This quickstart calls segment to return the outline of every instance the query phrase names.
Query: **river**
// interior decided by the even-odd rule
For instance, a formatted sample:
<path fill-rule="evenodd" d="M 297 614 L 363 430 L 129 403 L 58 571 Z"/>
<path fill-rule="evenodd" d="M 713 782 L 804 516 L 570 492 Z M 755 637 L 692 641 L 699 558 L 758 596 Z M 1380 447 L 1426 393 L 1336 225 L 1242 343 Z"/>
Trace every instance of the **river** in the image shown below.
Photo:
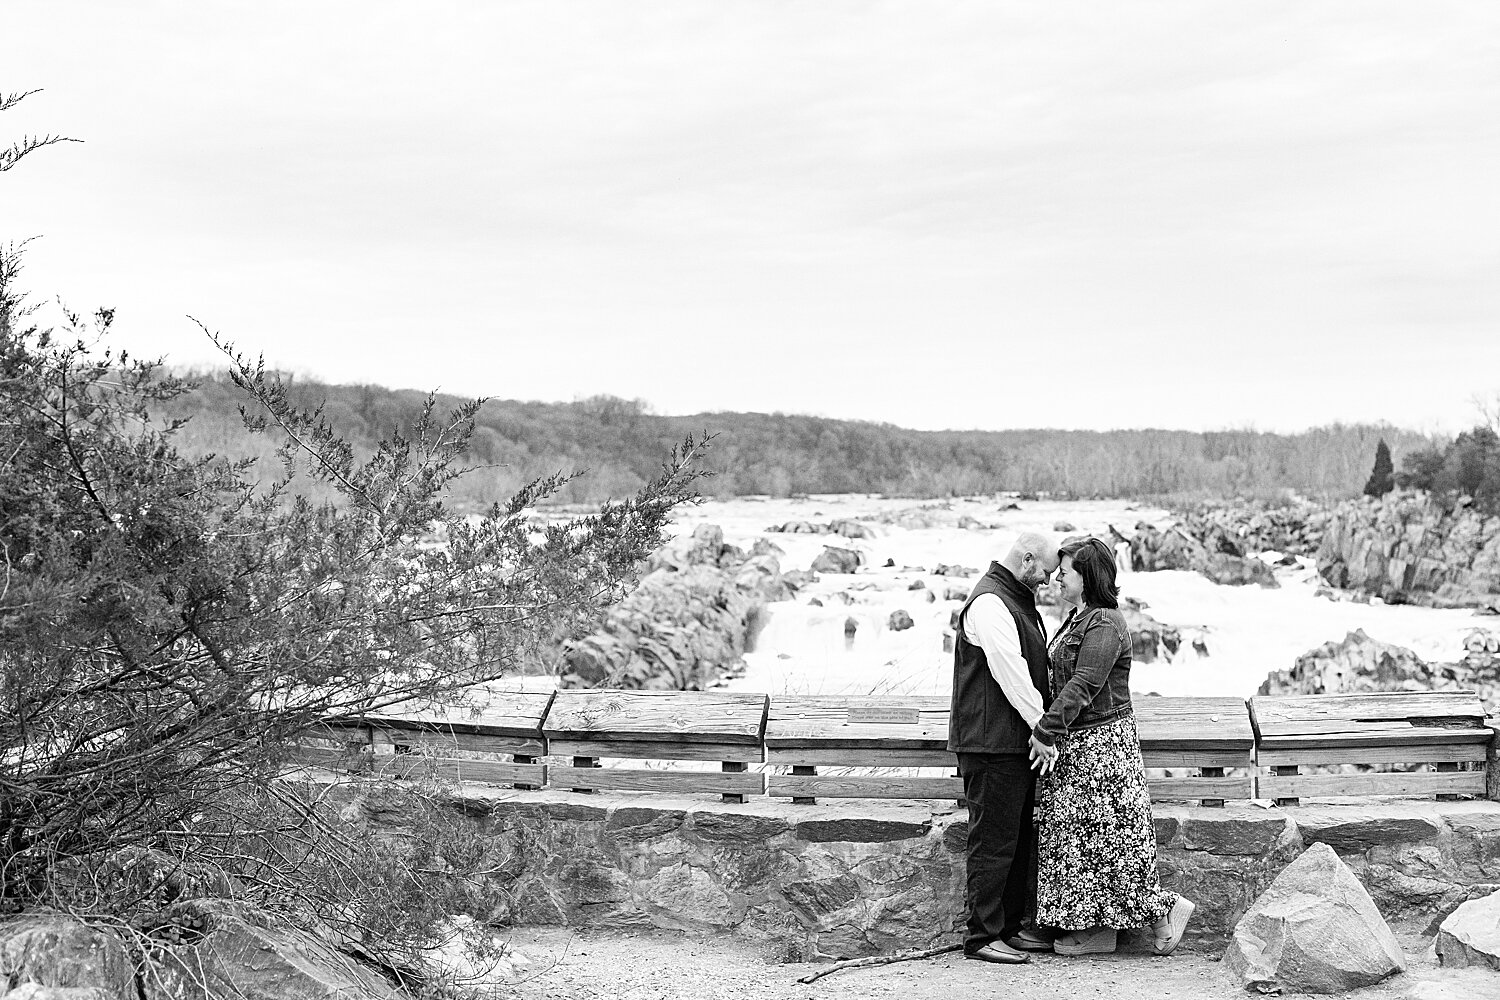
<path fill-rule="evenodd" d="M 826 574 L 788 601 L 772 603 L 743 673 L 728 683 L 730 689 L 776 693 L 948 693 L 952 655 L 943 651 L 943 636 L 959 600 L 944 599 L 949 587 L 968 591 L 974 576 L 937 576 L 932 570 L 941 563 L 983 571 L 1024 530 L 1050 531 L 1062 521 L 1083 532 L 1103 533 L 1110 524 L 1130 535 L 1137 523 L 1170 524 L 1170 512 L 1123 501 L 1029 501 L 1000 496 L 937 501 L 838 495 L 791 499 L 741 498 L 708 501 L 681 514 L 675 530 L 688 533 L 701 524 L 718 524 L 728 542 L 747 549 L 762 537 L 782 548 L 782 570 L 806 569 L 828 544 L 861 551 L 865 561 L 855 574 Z M 1301 654 L 1359 628 L 1377 640 L 1409 647 L 1429 661 L 1459 661 L 1466 633 L 1494 622 L 1466 611 L 1353 602 L 1316 595 L 1320 582 L 1310 561 L 1276 570 L 1280 588 L 1220 586 L 1191 571 L 1122 574 L 1121 594 L 1144 602 L 1151 617 L 1182 630 L 1183 642 L 1175 657 L 1134 666 L 1131 686 L 1137 694 L 1250 696 L 1271 670 L 1289 668 Z M 858 520 L 875 533 L 871 539 L 765 531 L 792 520 L 818 524 L 844 518 Z M 916 509 L 931 526 L 901 527 L 878 519 Z M 905 610 L 916 624 L 898 632 L 886 624 L 894 610 Z M 962 518 L 980 522 L 984 527 L 959 527 Z M 856 626 L 851 638 L 845 630 L 851 618 Z M 1195 637 L 1208 653 L 1194 650 Z M 920 579 L 922 590 L 907 589 Z"/>

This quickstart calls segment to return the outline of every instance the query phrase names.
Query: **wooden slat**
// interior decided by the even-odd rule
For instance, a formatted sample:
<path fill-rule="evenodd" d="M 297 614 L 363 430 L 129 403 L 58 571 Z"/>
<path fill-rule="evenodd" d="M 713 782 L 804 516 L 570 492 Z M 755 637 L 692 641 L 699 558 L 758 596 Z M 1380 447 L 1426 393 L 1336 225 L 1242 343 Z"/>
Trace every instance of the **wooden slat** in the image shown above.
<path fill-rule="evenodd" d="M 878 767 L 956 767 L 956 755 L 946 750 L 930 750 L 907 748 L 854 747 L 850 748 L 829 746 L 825 747 L 796 747 L 766 748 L 767 763 L 791 765 Z"/>
<path fill-rule="evenodd" d="M 1141 697 L 1132 702 L 1142 749 L 1163 750 L 1180 750 L 1239 749 L 1248 752 L 1253 743 L 1253 732 L 1244 699 L 1213 697 Z"/>
<path fill-rule="evenodd" d="M 1253 764 L 1249 748 L 1225 750 L 1164 750 L 1142 747 L 1143 764 L 1148 768 L 1211 767 L 1249 767 Z"/>
<path fill-rule="evenodd" d="M 1392 747 L 1320 748 L 1281 749 L 1274 747 L 1261 747 L 1257 749 L 1257 763 L 1262 766 L 1295 765 L 1324 765 L 1350 763 L 1367 764 L 1484 761 L 1487 757 L 1486 745 L 1480 742 L 1466 744 L 1410 745 Z"/>
<path fill-rule="evenodd" d="M 1259 796 L 1265 798 L 1293 798 L 1377 795 L 1406 795 L 1444 793 L 1466 793 L 1483 794 L 1485 787 L 1485 774 L 1481 771 L 1467 772 L 1432 772 L 1296 775 L 1261 775 L 1258 780 Z"/>
<path fill-rule="evenodd" d="M 1469 743 L 1482 745 L 1490 740 L 1491 734 L 1487 728 L 1469 729 L 1454 729 L 1407 726 L 1401 729 L 1390 730 L 1335 732 L 1298 735 L 1284 735 L 1264 736 L 1258 741 L 1257 751 L 1272 750 L 1317 750 L 1333 748 L 1361 748 L 1438 745 Z"/>
<path fill-rule="evenodd" d="M 1197 777 L 1148 778 L 1148 789 L 1153 800 L 1174 799 L 1249 799 L 1254 797 L 1254 781 L 1250 776 L 1209 778 Z"/>
<path fill-rule="evenodd" d="M 330 748 L 302 745 L 295 747 L 293 766 L 312 766 L 335 771 L 362 770 L 370 766 L 372 755 L 368 753 L 356 753 Z"/>
<path fill-rule="evenodd" d="M 729 743 L 693 743 L 670 741 L 638 740 L 595 740 L 553 739 L 548 742 L 547 756 L 615 757 L 620 758 L 687 760 L 759 763 L 763 757 L 759 744 Z"/>
<path fill-rule="evenodd" d="M 767 698 L 765 694 L 715 691 L 705 692 L 567 690 L 557 692 L 541 728 L 548 739 L 605 740 L 659 740 L 668 742 L 759 744 L 764 728 Z"/>
<path fill-rule="evenodd" d="M 519 764 L 484 760 L 427 756 L 423 754 L 375 755 L 373 768 L 376 773 L 408 777 L 438 777 L 461 782 L 507 785 L 520 784 L 538 786 L 545 784 L 547 779 L 547 766 L 542 764 Z"/>
<path fill-rule="evenodd" d="M 1250 701 L 1252 721 L 1260 737 L 1308 733 L 1312 724 L 1344 721 L 1370 724 L 1445 719 L 1475 726 L 1481 725 L 1484 717 L 1483 706 L 1474 692 L 1379 692 L 1341 695 L 1277 696 L 1255 696 Z"/>
<path fill-rule="evenodd" d="M 647 770 L 642 769 L 574 767 L 551 765 L 548 770 L 549 783 L 553 788 L 625 790 L 688 794 L 693 793 L 759 795 L 764 792 L 763 775 L 759 772 L 728 773 L 724 772 Z"/>
<path fill-rule="evenodd" d="M 950 699 L 945 696 L 779 696 L 772 699 L 768 711 L 765 743 L 768 748 L 778 747 L 829 745 L 847 747 L 905 747 L 940 751 L 947 745 Z M 914 724 L 848 722 L 850 707 L 866 709 L 918 708 L 918 722 Z"/>
<path fill-rule="evenodd" d="M 538 737 L 500 736 L 460 732 L 455 733 L 430 730 L 404 729 L 391 729 L 372 727 L 372 746 L 383 747 L 399 745 L 408 746 L 436 747 L 459 752 L 480 752 L 542 756 L 545 751 L 543 741 Z"/>
<path fill-rule="evenodd" d="M 412 703 L 394 706 L 368 715 L 365 719 L 389 729 L 437 729 L 450 732 L 463 732 L 495 736 L 540 737 L 541 723 L 555 694 L 551 691 L 533 692 L 475 689 L 466 703 L 451 706 Z"/>
<path fill-rule="evenodd" d="M 912 798 L 953 799 L 963 797 L 962 779 L 949 777 L 869 776 L 779 775 L 767 775 L 767 794 L 771 796 L 801 798 Z"/>

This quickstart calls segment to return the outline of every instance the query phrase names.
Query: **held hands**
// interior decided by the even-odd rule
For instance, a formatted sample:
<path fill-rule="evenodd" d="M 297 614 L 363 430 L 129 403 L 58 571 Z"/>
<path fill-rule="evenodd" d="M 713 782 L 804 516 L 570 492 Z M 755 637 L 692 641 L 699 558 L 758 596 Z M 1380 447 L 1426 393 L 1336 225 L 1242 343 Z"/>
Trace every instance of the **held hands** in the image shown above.
<path fill-rule="evenodd" d="M 1029 738 L 1029 756 L 1032 769 L 1036 770 L 1043 775 L 1049 774 L 1054 768 L 1058 758 L 1059 752 L 1056 747 L 1051 747 L 1041 742 L 1034 735 Z"/>

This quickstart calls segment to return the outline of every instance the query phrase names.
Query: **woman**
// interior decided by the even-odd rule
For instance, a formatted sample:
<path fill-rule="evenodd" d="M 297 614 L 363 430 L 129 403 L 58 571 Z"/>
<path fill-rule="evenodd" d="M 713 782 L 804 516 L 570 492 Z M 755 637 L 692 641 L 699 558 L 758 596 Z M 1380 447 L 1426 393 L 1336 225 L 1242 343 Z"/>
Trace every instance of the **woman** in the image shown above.
<path fill-rule="evenodd" d="M 1032 731 L 1032 763 L 1044 775 L 1037 792 L 1040 808 L 1037 924 L 1069 931 L 1054 942 L 1054 950 L 1063 956 L 1114 952 L 1119 929 L 1151 925 L 1155 953 L 1170 954 L 1178 945 L 1195 904 L 1160 886 L 1156 862 L 1156 843 L 1149 796 L 1129 692 L 1131 638 L 1118 604 L 1115 558 L 1105 542 L 1093 537 L 1067 540 L 1061 548 L 1058 587 L 1062 601 L 1073 607 L 1049 646 L 1052 705 Z"/>

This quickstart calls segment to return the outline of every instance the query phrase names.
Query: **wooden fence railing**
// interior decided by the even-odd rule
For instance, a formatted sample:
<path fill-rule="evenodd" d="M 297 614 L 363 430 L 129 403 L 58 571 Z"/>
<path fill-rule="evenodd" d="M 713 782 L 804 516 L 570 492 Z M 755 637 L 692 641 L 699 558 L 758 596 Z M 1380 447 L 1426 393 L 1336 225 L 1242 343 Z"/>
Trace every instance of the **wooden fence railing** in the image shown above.
<path fill-rule="evenodd" d="M 555 692 L 489 691 L 480 702 L 454 708 L 384 712 L 357 719 L 330 720 L 319 744 L 302 747 L 303 763 L 327 769 L 417 775 L 524 789 L 618 790 L 687 795 L 711 794 L 736 803 L 761 794 L 809 804 L 820 798 L 962 799 L 954 755 L 946 750 L 949 701 L 946 696 L 769 696 L 751 693 L 566 690 Z M 1227 801 L 1269 797 L 1286 806 L 1308 797 L 1387 795 L 1485 795 L 1487 775 L 1497 787 L 1493 730 L 1473 692 L 1418 692 L 1323 696 L 1232 698 L 1144 697 L 1135 701 L 1135 716 L 1153 800 L 1191 800 L 1216 807 Z M 1353 773 L 1350 764 L 1401 768 Z"/>

